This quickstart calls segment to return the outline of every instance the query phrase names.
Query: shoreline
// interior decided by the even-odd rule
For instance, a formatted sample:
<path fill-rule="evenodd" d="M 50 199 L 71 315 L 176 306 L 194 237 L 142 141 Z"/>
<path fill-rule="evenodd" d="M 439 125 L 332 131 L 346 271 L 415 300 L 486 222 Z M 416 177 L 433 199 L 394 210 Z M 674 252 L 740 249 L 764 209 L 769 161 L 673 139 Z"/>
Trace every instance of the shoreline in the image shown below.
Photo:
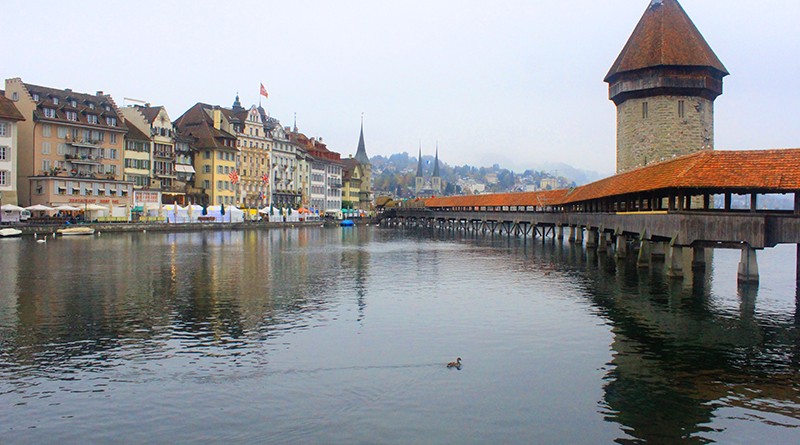
<path fill-rule="evenodd" d="M 232 223 L 228 222 L 178 223 L 151 222 L 131 223 L 89 223 L 65 225 L 61 224 L 43 224 L 39 225 L 17 224 L 2 224 L 0 228 L 14 228 L 22 231 L 22 235 L 49 234 L 66 227 L 92 227 L 98 232 L 138 232 L 143 230 L 161 232 L 180 232 L 226 230 L 245 230 L 324 226 L 325 227 L 339 227 L 340 221 L 331 221 L 287 222 L 242 222 Z M 373 219 L 362 219 L 354 222 L 358 226 L 376 223 Z"/>

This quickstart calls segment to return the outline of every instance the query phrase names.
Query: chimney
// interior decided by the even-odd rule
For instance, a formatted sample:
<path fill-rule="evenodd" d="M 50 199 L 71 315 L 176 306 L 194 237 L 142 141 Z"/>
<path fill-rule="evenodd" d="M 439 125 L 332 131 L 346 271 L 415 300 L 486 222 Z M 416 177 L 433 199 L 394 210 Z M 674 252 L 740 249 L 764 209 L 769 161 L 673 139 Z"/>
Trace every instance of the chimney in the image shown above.
<path fill-rule="evenodd" d="M 102 90 L 98 90 L 96 93 L 97 96 L 103 96 L 103 92 Z"/>
<path fill-rule="evenodd" d="M 216 129 L 221 129 L 221 122 L 222 120 L 221 111 L 218 106 L 215 106 L 213 110 L 213 124 Z"/>
<path fill-rule="evenodd" d="M 68 88 L 67 88 L 63 91 L 70 93 L 72 92 L 72 89 Z"/>

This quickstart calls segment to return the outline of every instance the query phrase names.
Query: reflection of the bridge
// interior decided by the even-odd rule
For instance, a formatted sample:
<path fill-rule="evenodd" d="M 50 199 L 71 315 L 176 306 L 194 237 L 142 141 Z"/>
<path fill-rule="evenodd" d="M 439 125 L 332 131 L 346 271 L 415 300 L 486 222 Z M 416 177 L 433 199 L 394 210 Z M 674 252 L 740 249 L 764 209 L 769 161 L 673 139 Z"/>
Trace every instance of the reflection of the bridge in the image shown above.
<path fill-rule="evenodd" d="M 0 300 L 0 331 L 1 361 L 22 378 L 26 372 L 54 375 L 87 367 L 94 369 L 119 365 L 118 359 L 168 356 L 178 349 L 183 353 L 218 353 L 265 344 L 283 334 L 325 322 L 326 312 L 341 304 L 356 304 L 361 318 L 366 305 L 364 281 L 368 275 L 369 253 L 359 247 L 371 233 L 362 231 L 345 238 L 340 231 L 304 228 L 287 230 L 151 234 L 135 233 L 108 235 L 96 238 L 48 241 L 46 249 L 27 239 L 3 245 L 0 283 L 6 290 Z"/>
<path fill-rule="evenodd" d="M 707 443 L 710 423 L 722 408 L 742 409 L 751 420 L 800 425 L 800 312 L 779 315 L 756 312 L 758 287 L 741 285 L 738 289 L 738 308 L 721 307 L 711 293 L 712 267 L 697 271 L 685 280 L 675 280 L 666 276 L 663 265 L 646 269 L 637 268 L 635 258 L 616 260 L 611 254 L 551 240 L 531 242 L 512 237 L 456 236 L 470 242 L 505 247 L 496 254 L 529 257 L 530 273 L 542 274 L 543 267 L 550 270 L 548 278 L 569 283 L 579 282 L 583 294 L 609 323 L 614 339 L 610 347 L 614 357 L 605 367 L 604 399 L 601 403 L 601 411 L 608 420 L 618 422 L 629 438 L 619 439 L 619 443 L 673 443 L 678 442 Z M 438 239 L 452 239 L 452 235 L 434 232 L 430 235 Z"/>

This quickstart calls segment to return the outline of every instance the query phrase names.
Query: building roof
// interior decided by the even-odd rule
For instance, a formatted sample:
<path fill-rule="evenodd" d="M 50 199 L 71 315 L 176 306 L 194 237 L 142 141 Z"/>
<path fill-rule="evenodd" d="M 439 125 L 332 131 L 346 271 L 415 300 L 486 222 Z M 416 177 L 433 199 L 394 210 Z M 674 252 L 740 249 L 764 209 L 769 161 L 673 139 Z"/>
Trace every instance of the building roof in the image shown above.
<path fill-rule="evenodd" d="M 33 113 L 34 118 L 38 121 L 57 121 L 74 124 L 81 124 L 108 130 L 126 131 L 127 129 L 121 114 L 111 96 L 98 91 L 95 95 L 75 92 L 70 89 L 63 90 L 24 83 L 25 89 L 30 93 L 31 97 L 38 96 L 38 100 L 34 100 L 37 106 Z M 44 115 L 43 108 L 55 109 L 56 115 L 55 119 Z M 73 111 L 77 113 L 77 121 L 67 119 L 66 111 Z M 102 117 L 114 117 L 117 125 L 110 125 Z M 97 123 L 89 123 L 87 115 L 98 116 Z M 70 105 L 72 100 L 76 102 L 75 106 Z"/>
<path fill-rule="evenodd" d="M 0 89 L 0 119 L 15 120 L 22 121 L 20 120 L 25 120 L 24 116 L 18 110 L 12 100 L 8 99 L 4 96 L 4 92 Z"/>
<path fill-rule="evenodd" d="M 783 193 L 800 191 L 800 148 L 787 149 L 733 151 L 704 151 L 672 159 L 613 176 L 569 190 L 565 189 L 533 192 L 493 194 L 431 198 L 426 201 L 426 207 L 488 206 L 527 206 L 564 205 L 609 197 L 669 190 L 686 190 L 698 192 L 704 190 L 711 192 L 730 192 Z"/>
<path fill-rule="evenodd" d="M 175 126 L 182 137 L 191 137 L 194 141 L 191 145 L 196 148 L 212 148 L 235 149 L 236 136 L 214 127 L 213 118 L 206 110 L 213 110 L 213 106 L 202 103 L 197 103 L 174 122 Z M 233 141 L 226 146 L 225 140 Z"/>
<path fill-rule="evenodd" d="M 605 82 L 611 82 L 613 77 L 621 73 L 642 69 L 662 66 L 707 67 L 717 70 L 723 76 L 728 74 L 726 69 L 681 6 L 677 0 L 652 0 L 618 57 L 605 77 Z"/>
<path fill-rule="evenodd" d="M 128 132 L 125 137 L 127 139 L 142 141 L 150 141 L 152 137 L 142 132 L 139 128 L 134 125 L 128 125 Z"/>
<path fill-rule="evenodd" d="M 364 164 L 369 164 L 370 162 L 366 152 L 364 138 L 363 125 L 363 121 L 362 121 L 358 146 L 355 158 L 359 163 Z"/>
<path fill-rule="evenodd" d="M 152 124 L 160 112 L 163 108 L 163 106 L 141 106 L 137 105 L 136 107 L 142 114 L 145 118 L 148 123 Z"/>
<path fill-rule="evenodd" d="M 425 207 L 452 207 L 465 206 L 469 207 L 478 206 L 537 206 L 541 207 L 560 204 L 569 191 L 565 189 L 547 191 L 489 194 L 462 196 L 434 197 L 426 200 Z"/>
<path fill-rule="evenodd" d="M 580 202 L 604 197 L 668 189 L 699 189 L 728 190 L 732 191 L 750 189 L 762 192 L 800 190 L 800 149 L 776 149 L 772 150 L 720 151 L 706 150 L 644 167 L 607 178 L 573 189 L 565 198 L 564 203 Z"/>

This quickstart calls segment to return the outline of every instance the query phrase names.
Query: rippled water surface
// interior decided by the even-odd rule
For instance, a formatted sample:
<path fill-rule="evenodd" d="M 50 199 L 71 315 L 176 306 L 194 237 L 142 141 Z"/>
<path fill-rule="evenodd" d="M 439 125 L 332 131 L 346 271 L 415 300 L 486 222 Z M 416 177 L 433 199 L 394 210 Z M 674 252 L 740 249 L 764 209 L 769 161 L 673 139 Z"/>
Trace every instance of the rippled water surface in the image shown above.
<path fill-rule="evenodd" d="M 382 444 L 589 443 L 800 443 L 800 313 L 795 306 L 794 245 L 758 253 L 763 282 L 758 288 L 736 286 L 738 252 L 717 250 L 706 270 L 676 281 L 665 277 L 662 264 L 639 270 L 632 259 L 620 260 L 564 242 L 454 237 L 435 233 L 361 227 L 353 228 L 307 228 L 194 233 L 132 233 L 36 242 L 29 238 L 0 240 L 0 444 L 154 443 Z M 461 371 L 444 367 L 458 356 L 464 359 Z"/>

